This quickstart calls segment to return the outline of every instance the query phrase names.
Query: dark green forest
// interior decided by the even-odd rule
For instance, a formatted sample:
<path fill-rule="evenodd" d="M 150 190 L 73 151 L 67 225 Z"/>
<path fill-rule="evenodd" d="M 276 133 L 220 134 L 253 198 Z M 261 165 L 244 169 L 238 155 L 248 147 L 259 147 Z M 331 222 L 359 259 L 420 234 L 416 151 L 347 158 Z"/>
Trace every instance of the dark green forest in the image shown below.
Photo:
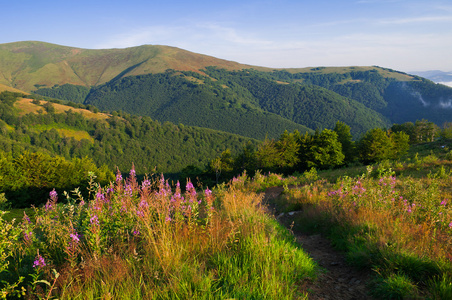
<path fill-rule="evenodd" d="M 92 104 L 102 110 L 122 110 L 132 114 L 145 115 L 161 121 L 167 120 L 172 122 L 224 130 L 253 138 L 262 139 L 266 136 L 275 138 L 284 130 L 305 132 L 314 129 L 333 128 L 337 120 L 347 122 L 356 136 L 374 127 L 388 125 L 387 121 L 378 113 L 353 100 L 341 96 L 331 91 L 315 85 L 279 84 L 270 73 L 248 70 L 230 72 L 225 70 L 210 67 L 203 71 L 209 76 L 203 76 L 197 73 L 168 71 L 160 74 L 151 74 L 120 79 L 92 89 L 85 101 L 86 104 Z M 188 76 L 197 80 L 187 80 Z"/>
<path fill-rule="evenodd" d="M 137 115 L 148 116 L 161 122 L 169 121 L 177 124 L 181 123 L 191 126 L 196 126 L 220 130 L 262 140 L 265 136 L 276 137 L 285 129 L 289 130 L 310 131 L 307 127 L 287 119 L 277 114 L 263 110 L 249 99 L 254 100 L 247 90 L 239 87 L 223 87 L 219 81 L 214 81 L 207 77 L 202 77 L 195 73 L 187 72 L 181 73 L 173 71 L 169 71 L 165 73 L 144 75 L 120 79 L 92 89 L 85 102 L 106 111 L 118 110 Z M 187 76 L 195 76 L 204 81 L 203 83 L 197 83 L 186 79 Z"/>
<path fill-rule="evenodd" d="M 393 70 L 376 67 L 366 71 L 356 70 L 352 67 L 342 73 L 324 73 L 322 68 L 315 68 L 308 72 L 291 72 L 284 70 L 276 70 L 267 72 L 250 69 L 235 71 L 228 71 L 214 67 L 207 67 L 199 73 L 169 70 L 163 73 L 124 77 L 119 77 L 102 85 L 93 87 L 89 90 L 85 87 L 66 85 L 38 89 L 36 93 L 47 96 L 92 105 L 103 111 L 123 111 L 134 115 L 147 116 L 157 121 L 216 129 L 262 140 L 266 137 L 277 138 L 284 130 L 306 132 L 324 128 L 333 129 L 338 120 L 350 126 L 353 135 L 356 139 L 373 127 L 389 127 L 394 123 L 414 122 L 423 119 L 428 119 L 439 126 L 448 121 L 452 100 L 452 89 L 419 77 L 409 81 L 401 81 L 380 72 L 399 75 L 405 74 Z"/>

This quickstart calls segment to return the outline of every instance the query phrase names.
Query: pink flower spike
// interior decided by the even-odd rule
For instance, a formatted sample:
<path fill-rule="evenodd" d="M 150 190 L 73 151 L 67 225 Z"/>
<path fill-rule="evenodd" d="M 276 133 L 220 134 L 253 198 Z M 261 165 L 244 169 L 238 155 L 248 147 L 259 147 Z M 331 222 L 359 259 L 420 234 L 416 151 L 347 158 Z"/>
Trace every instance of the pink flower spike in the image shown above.
<path fill-rule="evenodd" d="M 49 194 L 51 200 L 55 202 L 57 201 L 58 195 L 56 191 L 55 190 L 54 188 Z"/>
<path fill-rule="evenodd" d="M 38 254 L 35 259 L 34 263 L 33 264 L 33 268 L 38 268 L 45 267 L 46 265 L 44 258 L 40 255 Z"/>
<path fill-rule="evenodd" d="M 80 240 L 77 234 L 70 234 L 70 236 L 75 243 L 81 242 L 80 241 Z"/>

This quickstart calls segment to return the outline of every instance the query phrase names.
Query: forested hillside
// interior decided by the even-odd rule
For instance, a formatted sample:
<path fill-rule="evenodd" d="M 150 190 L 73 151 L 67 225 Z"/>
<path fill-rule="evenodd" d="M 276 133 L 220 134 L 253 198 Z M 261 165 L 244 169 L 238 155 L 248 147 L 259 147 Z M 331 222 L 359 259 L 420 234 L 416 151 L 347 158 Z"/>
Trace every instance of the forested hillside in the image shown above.
<path fill-rule="evenodd" d="M 313 68 L 311 72 L 291 73 L 287 71 L 275 71 L 271 74 L 276 78 L 290 82 L 300 82 L 320 86 L 328 89 L 347 98 L 355 100 L 380 113 L 392 123 L 416 122 L 418 120 L 427 119 L 441 126 L 446 122 L 451 122 L 450 115 L 452 111 L 452 88 L 441 84 L 436 84 L 429 80 L 417 76 L 413 76 L 400 72 L 376 67 L 368 70 L 356 70 L 351 67 L 348 71 L 342 70 L 338 72 L 326 72 L 321 68 Z"/>
<path fill-rule="evenodd" d="M 133 76 L 115 80 L 91 89 L 82 103 L 94 105 L 105 111 L 121 110 L 132 114 L 149 116 L 162 122 L 167 121 L 222 130 L 262 140 L 266 136 L 276 139 L 283 130 L 306 132 L 316 129 L 333 128 L 337 121 L 341 121 L 350 126 L 353 137 L 358 138 L 368 130 L 377 127 L 388 128 L 394 123 L 414 122 L 423 119 L 427 119 L 441 126 L 444 122 L 448 122 L 452 98 L 452 89 L 418 77 L 413 77 L 403 73 L 377 67 L 366 69 L 333 70 L 326 72 L 321 68 L 295 73 L 283 70 L 267 72 L 250 69 L 231 71 L 214 67 L 206 67 L 203 71 L 206 75 L 197 73 L 168 70 L 164 73 Z M 47 89 L 38 89 L 36 92 L 44 95 L 67 99 L 71 96 L 81 101 L 76 87 L 69 85 Z"/>
<path fill-rule="evenodd" d="M 124 113 L 114 113 L 111 117 L 89 118 L 69 106 L 65 112 L 56 112 L 55 108 L 58 104 L 36 99 L 29 105 L 35 106 L 35 112 L 25 113 L 19 109 L 18 97 L 22 94 L 3 91 L 0 95 L 0 149 L 5 150 L 0 166 L 3 174 L 10 174 L 0 177 L 0 192 L 7 192 L 9 197 L 11 192 L 21 190 L 23 186 L 17 186 L 19 180 L 10 173 L 17 169 L 15 165 L 23 153 L 40 153 L 46 157 L 58 155 L 61 162 L 89 158 L 92 167 L 80 168 L 85 174 L 83 180 L 87 180 L 87 172 L 103 165 L 111 172 L 117 170 L 128 170 L 135 163 L 137 174 L 177 173 L 189 165 L 204 168 L 217 156 L 227 149 L 236 155 L 246 144 L 257 145 L 258 141 L 223 132 L 174 124 L 167 122 L 163 124 L 148 117 L 135 116 Z M 51 183 L 40 187 L 45 190 L 51 187 Z M 34 176 L 42 179 L 46 174 L 35 174 Z M 33 158 L 36 165 L 42 159 Z M 56 184 L 52 187 L 64 188 Z M 13 180 L 11 184 L 5 182 Z"/>
<path fill-rule="evenodd" d="M 169 71 L 159 74 L 152 74 L 123 78 L 92 89 L 84 103 L 93 105 L 107 111 L 122 110 L 133 114 L 146 115 L 158 120 L 218 129 L 254 138 L 262 139 L 266 136 L 274 138 L 280 135 L 284 130 L 305 132 L 311 129 L 333 128 L 337 121 L 342 121 L 351 126 L 353 134 L 358 136 L 371 128 L 388 126 L 389 122 L 379 114 L 362 104 L 315 85 L 295 84 L 282 84 L 277 82 L 271 74 L 254 70 L 228 71 L 209 67 L 204 70 L 209 76 L 204 76 L 196 73 Z"/>
<path fill-rule="evenodd" d="M 307 127 L 282 117 L 277 114 L 263 110 L 248 91 L 240 86 L 223 86 L 222 82 L 214 81 L 207 77 L 187 72 L 182 73 L 174 71 L 169 71 L 159 74 L 151 74 L 125 78 L 105 84 L 93 89 L 87 97 L 84 103 L 93 105 L 102 110 L 111 111 L 120 110 L 137 115 L 148 116 L 162 122 L 166 121 L 215 129 L 263 140 L 265 136 L 276 137 L 285 130 L 298 130 L 302 132 L 311 131 Z M 187 75 L 196 80 L 188 80 Z"/>

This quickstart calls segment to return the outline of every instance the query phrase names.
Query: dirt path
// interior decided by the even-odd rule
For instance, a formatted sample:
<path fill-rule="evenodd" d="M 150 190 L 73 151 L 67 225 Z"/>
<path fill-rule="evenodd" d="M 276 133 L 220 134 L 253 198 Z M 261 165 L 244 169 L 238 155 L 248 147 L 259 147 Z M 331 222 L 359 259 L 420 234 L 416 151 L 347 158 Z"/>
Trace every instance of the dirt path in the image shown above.
<path fill-rule="evenodd" d="M 302 234 L 294 232 L 295 237 L 302 247 L 325 271 L 319 276 L 318 280 L 305 286 L 309 293 L 309 299 L 324 300 L 330 300 L 334 299 L 341 300 L 352 300 L 373 299 L 368 295 L 369 291 L 366 286 L 369 279 L 369 271 L 360 271 L 346 264 L 344 256 L 333 248 L 329 240 L 319 234 L 311 235 Z M 266 191 L 263 201 L 277 197 L 282 193 L 283 188 L 271 188 Z M 296 212 L 285 214 L 279 217 L 283 224 L 292 224 L 291 220 L 296 214 Z"/>

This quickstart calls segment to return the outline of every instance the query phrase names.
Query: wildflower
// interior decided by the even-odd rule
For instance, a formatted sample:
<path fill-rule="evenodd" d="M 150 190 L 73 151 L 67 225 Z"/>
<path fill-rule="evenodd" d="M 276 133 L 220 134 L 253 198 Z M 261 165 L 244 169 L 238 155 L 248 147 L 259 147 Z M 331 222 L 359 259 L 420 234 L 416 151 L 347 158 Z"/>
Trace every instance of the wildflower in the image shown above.
<path fill-rule="evenodd" d="M 148 202 L 144 199 L 140 201 L 139 206 L 141 208 L 148 208 L 149 206 Z"/>
<path fill-rule="evenodd" d="M 186 190 L 189 191 L 193 190 L 194 188 L 193 184 L 190 182 L 192 181 L 188 181 L 186 185 Z"/>
<path fill-rule="evenodd" d="M 96 195 L 96 199 L 99 201 L 105 201 L 105 196 L 102 192 L 98 192 Z"/>
<path fill-rule="evenodd" d="M 31 221 L 27 214 L 26 214 L 24 210 L 24 215 L 23 219 L 26 223 L 31 224 Z"/>
<path fill-rule="evenodd" d="M 172 220 L 170 216 L 167 216 L 165 220 L 166 222 L 170 222 Z"/>
<path fill-rule="evenodd" d="M 94 215 L 94 216 L 90 218 L 90 223 L 93 225 L 99 225 L 99 221 L 97 215 Z"/>
<path fill-rule="evenodd" d="M 70 234 L 70 238 L 71 237 L 73 242 L 77 243 L 81 241 L 80 240 L 78 234 Z"/>
<path fill-rule="evenodd" d="M 50 198 L 53 202 L 56 202 L 57 200 L 58 195 L 56 191 L 55 190 L 54 188 L 49 194 Z"/>
<path fill-rule="evenodd" d="M 212 191 L 207 188 L 204 192 L 206 197 L 209 197 L 212 193 Z"/>
<path fill-rule="evenodd" d="M 134 230 L 133 233 L 134 236 L 138 236 L 140 234 L 139 230 Z"/>
<path fill-rule="evenodd" d="M 53 208 L 51 207 L 53 207 L 51 202 L 48 201 L 45 206 L 45 210 L 49 210 Z"/>
<path fill-rule="evenodd" d="M 38 268 L 45 267 L 46 265 L 44 258 L 40 255 L 38 254 L 35 259 L 34 263 L 33 264 L 33 268 Z"/>
<path fill-rule="evenodd" d="M 447 202 L 447 199 L 443 200 L 440 204 L 441 205 L 446 206 Z"/>
<path fill-rule="evenodd" d="M 34 233 L 30 232 L 24 232 L 24 238 L 26 242 L 30 242 L 32 237 L 32 234 Z"/>
<path fill-rule="evenodd" d="M 151 184 L 150 180 L 149 179 L 145 179 L 142 183 L 142 189 L 144 189 L 148 188 Z"/>
<path fill-rule="evenodd" d="M 129 172 L 130 177 L 136 177 L 136 172 L 133 165 L 132 164 L 132 169 L 130 170 L 130 174 Z"/>
<path fill-rule="evenodd" d="M 133 190 L 131 185 L 126 185 L 124 193 L 127 196 L 132 197 L 133 195 Z"/>
<path fill-rule="evenodd" d="M 452 222 L 449 223 L 449 228 L 452 228 Z"/>
<path fill-rule="evenodd" d="M 45 209 L 48 210 L 52 209 L 57 200 L 58 196 L 54 188 L 49 194 L 50 198 L 47 202 L 45 206 Z"/>
<path fill-rule="evenodd" d="M 123 180 L 122 175 L 119 170 L 119 168 L 116 175 L 116 182 L 118 183 L 122 181 Z"/>

